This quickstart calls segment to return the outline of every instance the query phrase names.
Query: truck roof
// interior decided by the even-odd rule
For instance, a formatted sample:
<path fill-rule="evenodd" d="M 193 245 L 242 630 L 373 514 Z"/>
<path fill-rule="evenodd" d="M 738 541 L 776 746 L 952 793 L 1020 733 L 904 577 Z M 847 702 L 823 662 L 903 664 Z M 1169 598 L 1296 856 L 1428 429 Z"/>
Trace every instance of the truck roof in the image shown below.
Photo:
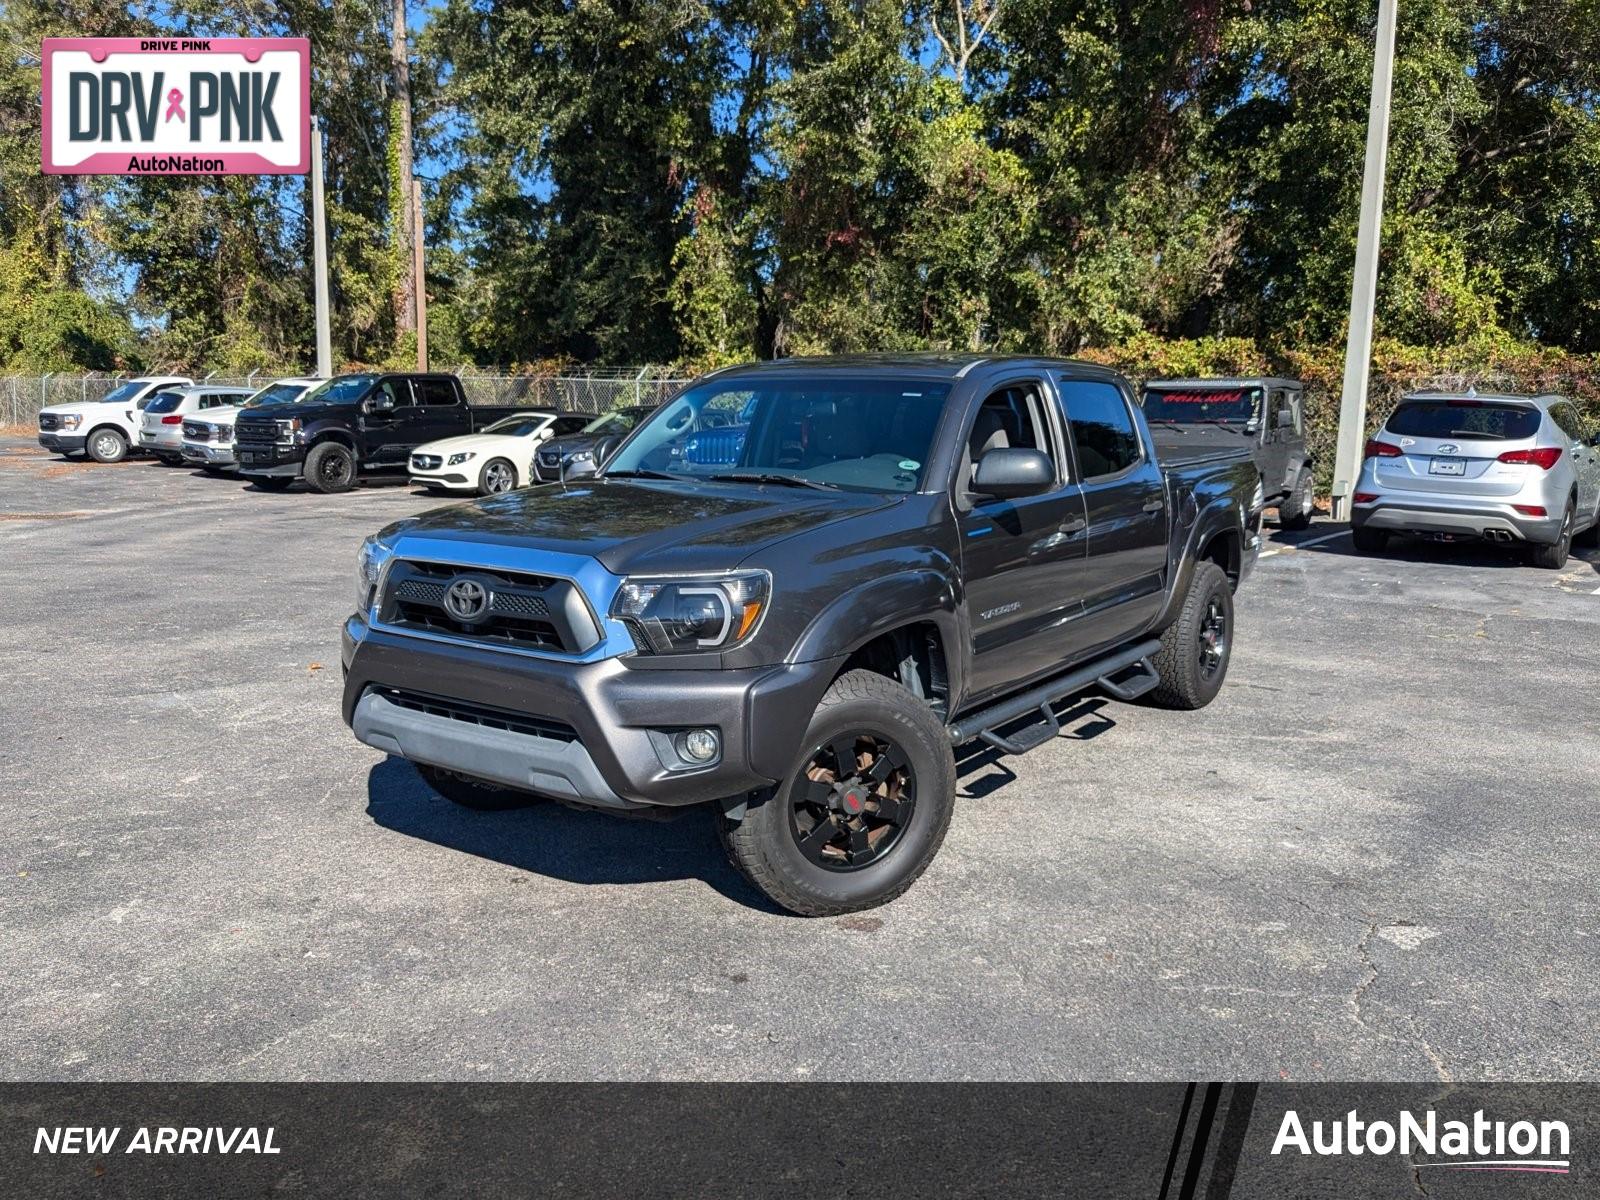
<path fill-rule="evenodd" d="M 1177 378 L 1147 380 L 1144 384 L 1145 388 L 1169 389 L 1182 388 L 1203 388 L 1282 387 L 1303 390 L 1303 381 L 1285 377 L 1256 376 L 1249 377 Z"/>

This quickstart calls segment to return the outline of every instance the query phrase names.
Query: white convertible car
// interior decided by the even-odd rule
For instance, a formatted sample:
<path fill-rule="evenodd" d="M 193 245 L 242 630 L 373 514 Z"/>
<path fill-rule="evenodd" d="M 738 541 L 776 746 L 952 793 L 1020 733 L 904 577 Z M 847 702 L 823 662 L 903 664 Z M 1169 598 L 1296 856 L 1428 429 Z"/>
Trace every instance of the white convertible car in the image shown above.
<path fill-rule="evenodd" d="M 593 418 L 582 414 L 571 415 L 544 409 L 531 409 L 501 420 L 476 433 L 444 439 L 418 446 L 409 458 L 409 482 L 433 492 L 462 491 L 485 495 L 504 492 L 534 481 L 533 458 L 539 446 L 549 439 L 579 432 Z"/>

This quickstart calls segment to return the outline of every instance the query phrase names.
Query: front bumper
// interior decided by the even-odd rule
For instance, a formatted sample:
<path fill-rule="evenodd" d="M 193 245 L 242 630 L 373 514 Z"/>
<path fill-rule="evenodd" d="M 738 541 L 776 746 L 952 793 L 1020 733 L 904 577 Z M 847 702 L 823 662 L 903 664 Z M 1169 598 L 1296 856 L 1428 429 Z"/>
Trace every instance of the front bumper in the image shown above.
<path fill-rule="evenodd" d="M 1408 494 L 1387 493 L 1370 503 L 1352 505 L 1351 526 L 1397 533 L 1449 538 L 1484 538 L 1501 541 L 1509 539 L 1537 544 L 1552 545 L 1559 540 L 1564 513 L 1558 509 L 1541 518 L 1520 513 L 1508 503 L 1478 502 L 1465 503 Z"/>
<path fill-rule="evenodd" d="M 81 453 L 85 450 L 87 435 L 66 434 L 55 432 L 40 432 L 37 439 L 40 446 L 54 453 L 68 454 Z"/>
<path fill-rule="evenodd" d="M 184 440 L 181 453 L 186 461 L 208 465 L 223 466 L 233 466 L 237 462 L 232 443 L 222 445 Z"/>
<path fill-rule="evenodd" d="M 300 476 L 303 468 L 304 448 L 298 445 L 287 445 L 276 443 L 240 443 L 236 440 L 234 448 L 236 462 L 241 474 L 288 477 L 295 478 Z"/>
<path fill-rule="evenodd" d="M 736 670 L 679 670 L 630 667 L 623 657 L 580 663 L 447 645 L 373 629 L 357 616 L 346 621 L 343 638 L 344 718 L 361 741 L 391 754 L 565 800 L 601 807 L 680 806 L 731 797 L 773 784 L 792 769 L 803 732 L 843 659 Z M 673 731 L 707 726 L 720 731 L 721 757 L 709 767 L 684 767 L 672 752 Z M 570 730 L 570 736 L 515 730 L 518 717 Z"/>
<path fill-rule="evenodd" d="M 414 486 L 471 490 L 475 490 L 477 484 L 458 471 L 442 470 L 436 473 L 424 472 L 411 468 L 408 478 L 409 485 Z"/>

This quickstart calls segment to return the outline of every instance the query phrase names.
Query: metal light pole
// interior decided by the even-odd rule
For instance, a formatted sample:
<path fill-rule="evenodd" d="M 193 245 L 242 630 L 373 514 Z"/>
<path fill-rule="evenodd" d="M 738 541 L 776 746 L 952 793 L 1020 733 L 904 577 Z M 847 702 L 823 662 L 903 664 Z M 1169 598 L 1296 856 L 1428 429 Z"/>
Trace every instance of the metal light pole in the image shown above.
<path fill-rule="evenodd" d="M 312 117 L 312 186 L 316 359 L 316 375 L 327 378 L 332 376 L 331 330 L 329 292 L 322 125 L 319 117 Z"/>
<path fill-rule="evenodd" d="M 1379 0 L 1374 63 L 1356 257 L 1332 492 L 1334 520 L 1344 521 L 1350 518 L 1350 496 L 1360 468 L 1364 438 L 1387 153 L 1388 131 L 1393 74 L 1397 0 Z"/>

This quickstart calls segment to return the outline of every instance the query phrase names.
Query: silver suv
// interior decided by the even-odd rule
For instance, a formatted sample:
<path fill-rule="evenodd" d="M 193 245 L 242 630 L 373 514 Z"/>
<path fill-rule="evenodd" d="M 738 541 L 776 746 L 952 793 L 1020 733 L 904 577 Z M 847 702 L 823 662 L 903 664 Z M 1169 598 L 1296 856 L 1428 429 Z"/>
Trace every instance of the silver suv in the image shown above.
<path fill-rule="evenodd" d="M 1480 395 L 1470 392 L 1464 395 L 1427 393 L 1405 396 L 1377 435 L 1366 444 L 1365 457 L 1352 500 L 1353 537 L 1358 551 L 1381 552 L 1391 534 L 1411 534 L 1443 541 L 1472 538 L 1526 547 L 1534 565 L 1555 569 L 1565 566 L 1575 534 L 1593 538 L 1600 529 L 1600 433 L 1573 402 L 1561 396 Z"/>

